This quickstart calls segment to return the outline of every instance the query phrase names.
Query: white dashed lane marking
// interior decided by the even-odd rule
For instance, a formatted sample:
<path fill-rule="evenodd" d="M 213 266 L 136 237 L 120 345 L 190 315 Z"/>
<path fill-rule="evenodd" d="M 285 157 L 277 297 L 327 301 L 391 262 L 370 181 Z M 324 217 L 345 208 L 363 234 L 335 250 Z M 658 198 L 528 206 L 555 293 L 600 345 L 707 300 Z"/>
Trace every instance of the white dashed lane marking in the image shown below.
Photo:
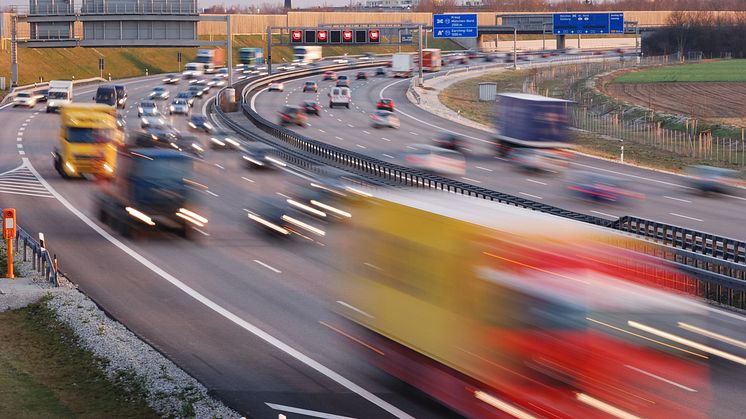
<path fill-rule="evenodd" d="M 533 198 L 541 200 L 544 199 L 540 196 L 535 195 L 522 192 L 519 192 L 519 194 Z"/>

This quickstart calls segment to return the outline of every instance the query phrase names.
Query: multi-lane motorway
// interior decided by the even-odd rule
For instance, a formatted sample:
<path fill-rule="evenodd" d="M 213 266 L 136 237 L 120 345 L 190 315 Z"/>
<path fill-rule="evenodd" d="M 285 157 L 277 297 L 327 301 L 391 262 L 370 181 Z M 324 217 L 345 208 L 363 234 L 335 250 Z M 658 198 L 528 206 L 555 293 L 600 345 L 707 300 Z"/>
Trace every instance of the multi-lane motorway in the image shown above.
<path fill-rule="evenodd" d="M 104 309 L 202 382 L 211 392 L 248 417 L 274 417 L 283 412 L 292 417 L 293 408 L 353 417 L 449 417 L 453 415 L 432 401 L 368 365 L 352 348 L 333 310 L 343 304 L 333 297 L 336 280 L 330 245 L 338 231 L 331 226 L 327 240 L 277 243 L 250 227 L 245 213 L 257 200 L 287 192 L 290 175 L 280 172 L 246 172 L 234 152 L 207 152 L 202 169 L 210 190 L 201 197 L 209 212 L 209 230 L 195 242 L 154 235 L 150 240 L 124 240 L 96 221 L 91 199 L 98 186 L 92 182 L 62 180 L 53 169 L 50 153 L 57 140 L 60 116 L 32 109 L 0 109 L 0 121 L 6 133 L 0 145 L 0 201 L 4 207 L 16 207 L 20 225 L 30 232 L 45 232 L 48 247 L 57 254 L 63 271 Z M 309 136 L 381 158 L 397 159 L 409 143 L 423 143 L 446 128 L 475 138 L 466 178 L 482 185 L 512 193 L 533 195 L 552 204 L 589 211 L 597 208 L 565 198 L 554 177 L 519 174 L 503 161 L 496 161 L 478 139 L 485 139 L 485 134 L 434 118 L 405 103 L 403 81 L 384 78 L 352 83 L 354 104 L 350 110 L 326 109 L 303 130 Z M 696 223 L 669 213 L 705 220 L 698 228 L 738 237 L 737 215 L 728 213 L 742 201 L 727 197 L 710 206 L 711 201 L 688 194 L 676 177 L 580 158 L 575 163 L 633 176 L 649 199 L 625 211 L 678 224 Z M 742 382 L 743 366 L 717 357 L 712 366 L 716 416 L 726 417 L 746 411 Z M 396 99 L 403 122 L 400 131 L 370 129 L 367 114 L 380 94 Z M 697 326 L 746 342 L 745 318 L 712 308 L 708 322 Z M 273 120 L 280 105 L 315 96 L 298 92 L 299 82 L 291 82 L 286 93 L 262 93 L 255 102 L 258 110 Z M 135 103 L 161 82 L 159 76 L 125 81 L 131 98 L 125 110 L 129 126 L 139 125 Z M 741 357 L 746 357 L 744 348 L 713 340 L 712 345 Z M 95 87 L 78 87 L 75 100 L 90 101 Z M 173 125 L 186 130 L 185 117 L 172 117 Z M 619 208 L 598 208 L 597 212 L 616 214 Z M 324 82 L 318 99 L 323 99 L 329 84 Z M 185 86 L 169 86 L 172 96 Z"/>
<path fill-rule="evenodd" d="M 299 105 L 305 100 L 318 100 L 323 107 L 320 118 L 311 117 L 310 126 L 292 129 L 306 136 L 383 160 L 406 165 L 402 157 L 413 145 L 431 143 L 432 139 L 446 132 L 457 133 L 470 142 L 465 175 L 455 178 L 461 181 L 559 207 L 609 219 L 615 219 L 625 215 L 632 215 L 738 239 L 746 238 L 746 227 L 739 221 L 742 217 L 740 209 L 746 202 L 746 193 L 722 196 L 703 196 L 687 185 L 683 177 L 577 155 L 568 173 L 526 173 L 496 156 L 489 133 L 447 120 L 437 118 L 411 103 L 405 96 L 409 80 L 386 77 L 372 77 L 368 80 L 354 80 L 357 71 L 339 72 L 350 77 L 353 103 L 349 110 L 341 107 L 329 110 L 326 96 L 334 82 L 321 80 L 321 76 L 312 76 L 285 83 L 285 92 L 263 91 L 253 97 L 254 108 L 267 119 L 273 122 L 277 121 L 277 111 L 284 104 Z M 567 190 L 567 179 L 579 171 L 588 171 L 612 176 L 627 182 L 630 188 L 645 195 L 644 199 L 614 204 L 600 204 L 577 199 Z M 401 121 L 400 129 L 374 129 L 371 125 L 370 114 L 375 111 L 376 101 L 382 97 L 392 98 Z M 319 93 L 302 93 L 302 85 L 307 79 L 319 82 Z"/>

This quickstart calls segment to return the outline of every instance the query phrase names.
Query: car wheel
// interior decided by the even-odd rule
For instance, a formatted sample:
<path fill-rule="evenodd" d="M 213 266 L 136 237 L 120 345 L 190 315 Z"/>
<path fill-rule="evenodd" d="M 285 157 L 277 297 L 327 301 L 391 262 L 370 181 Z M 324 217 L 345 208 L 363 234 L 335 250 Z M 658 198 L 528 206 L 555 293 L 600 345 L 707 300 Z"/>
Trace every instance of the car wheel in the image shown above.
<path fill-rule="evenodd" d="M 350 104 L 348 102 L 346 105 L 347 110 L 348 109 L 350 108 Z"/>

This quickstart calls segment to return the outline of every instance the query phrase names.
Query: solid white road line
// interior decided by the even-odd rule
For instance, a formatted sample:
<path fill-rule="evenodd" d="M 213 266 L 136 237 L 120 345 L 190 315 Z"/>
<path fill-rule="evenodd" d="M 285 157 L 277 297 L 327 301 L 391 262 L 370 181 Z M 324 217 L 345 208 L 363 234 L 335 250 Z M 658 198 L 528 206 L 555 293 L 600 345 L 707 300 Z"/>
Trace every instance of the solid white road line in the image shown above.
<path fill-rule="evenodd" d="M 616 219 L 620 217 L 614 215 L 598 211 L 594 210 L 589 211 L 592 213 L 598 214 L 604 216 L 610 217 Z"/>
<path fill-rule="evenodd" d="M 671 215 L 687 219 L 700 222 L 704 222 L 704 220 L 679 214 L 677 213 L 668 213 Z"/>
<path fill-rule="evenodd" d="M 326 419 L 355 419 L 350 417 L 337 415 L 328 413 L 293 407 L 265 402 L 266 405 L 275 410 L 290 413 L 294 413 L 305 416 Z M 283 417 L 285 415 L 280 415 Z"/>
<path fill-rule="evenodd" d="M 528 178 L 526 178 L 526 181 L 542 185 L 547 185 L 547 183 L 543 182 Z"/>
<path fill-rule="evenodd" d="M 382 154 L 384 157 L 388 157 L 389 158 L 394 159 L 394 156 L 392 156 L 388 154 L 384 154 L 386 153 Z"/>
<path fill-rule="evenodd" d="M 252 183 L 256 182 L 254 180 L 244 177 L 242 177 L 242 179 Z"/>
<path fill-rule="evenodd" d="M 481 183 L 481 181 L 474 179 L 466 177 L 460 177 L 464 180 L 469 181 L 467 182 Z"/>
<path fill-rule="evenodd" d="M 46 181 L 35 169 L 28 158 L 22 158 L 29 169 L 56 199 L 72 213 L 96 232 L 138 262 L 194 299 L 228 320 L 276 348 L 351 391 L 373 404 L 396 417 L 409 419 L 413 417 L 334 371 L 266 332 L 253 324 L 248 322 L 187 285 L 152 262 L 128 246 L 99 226 L 74 206 Z"/>

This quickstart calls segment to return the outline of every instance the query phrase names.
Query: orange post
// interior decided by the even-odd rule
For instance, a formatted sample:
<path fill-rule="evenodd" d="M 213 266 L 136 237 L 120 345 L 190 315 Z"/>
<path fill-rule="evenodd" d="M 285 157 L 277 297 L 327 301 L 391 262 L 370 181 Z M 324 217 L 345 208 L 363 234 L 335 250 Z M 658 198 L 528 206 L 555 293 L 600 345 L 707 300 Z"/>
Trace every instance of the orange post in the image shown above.
<path fill-rule="evenodd" d="M 3 237 L 5 237 L 7 245 L 7 256 L 8 260 L 7 265 L 8 268 L 7 273 L 7 278 L 14 279 L 13 258 L 13 239 L 16 235 L 16 213 L 14 208 L 8 208 L 3 211 Z"/>

